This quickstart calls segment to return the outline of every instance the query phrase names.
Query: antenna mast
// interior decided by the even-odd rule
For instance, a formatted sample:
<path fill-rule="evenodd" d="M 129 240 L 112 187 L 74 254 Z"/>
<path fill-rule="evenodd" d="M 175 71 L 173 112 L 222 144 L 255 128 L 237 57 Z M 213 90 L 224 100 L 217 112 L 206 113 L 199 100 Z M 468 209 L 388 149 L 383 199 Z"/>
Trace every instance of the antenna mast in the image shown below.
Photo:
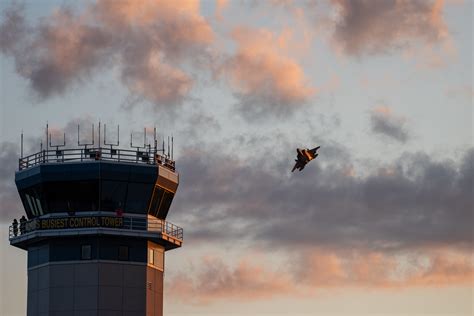
<path fill-rule="evenodd" d="M 23 129 L 21 132 L 21 151 L 20 158 L 23 158 Z"/>
<path fill-rule="evenodd" d="M 46 151 L 48 151 L 48 142 L 49 128 L 48 123 L 47 121 L 46 128 Z"/>
<path fill-rule="evenodd" d="M 104 145 L 109 146 L 110 146 L 110 153 L 111 157 L 117 153 L 117 150 L 112 148 L 114 147 L 112 146 L 119 146 L 119 125 L 117 125 L 117 142 L 115 143 L 107 143 L 106 138 L 106 124 L 104 124 Z"/>
<path fill-rule="evenodd" d="M 79 123 L 77 128 L 78 134 L 78 138 L 77 136 L 78 142 L 78 146 L 84 146 L 85 151 L 86 150 L 88 145 L 94 145 L 94 124 L 92 124 L 91 142 L 89 143 L 80 143 L 80 127 Z"/>

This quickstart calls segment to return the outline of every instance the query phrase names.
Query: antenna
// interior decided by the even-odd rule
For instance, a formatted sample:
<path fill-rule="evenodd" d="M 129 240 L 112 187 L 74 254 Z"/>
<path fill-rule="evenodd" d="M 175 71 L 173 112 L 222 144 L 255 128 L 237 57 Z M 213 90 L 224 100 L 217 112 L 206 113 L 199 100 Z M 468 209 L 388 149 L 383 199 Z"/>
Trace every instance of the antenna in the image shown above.
<path fill-rule="evenodd" d="M 21 132 L 21 151 L 20 158 L 23 158 L 23 129 Z"/>
<path fill-rule="evenodd" d="M 172 135 L 171 140 L 171 158 L 173 161 L 174 157 L 174 139 Z"/>
<path fill-rule="evenodd" d="M 144 147 L 146 147 L 146 126 L 144 129 Z"/>
<path fill-rule="evenodd" d="M 47 121 L 46 128 L 46 151 L 48 151 L 48 140 L 49 128 L 48 123 Z"/>
<path fill-rule="evenodd" d="M 104 124 L 104 145 L 109 146 L 110 146 L 110 154 L 111 158 L 118 153 L 116 149 L 113 149 L 113 146 L 118 146 L 119 144 L 119 125 L 117 125 L 117 142 L 115 143 L 107 143 L 106 138 L 106 124 Z"/>
<path fill-rule="evenodd" d="M 85 149 L 87 149 L 87 146 L 90 145 L 94 145 L 94 124 L 92 124 L 92 131 L 91 142 L 89 143 L 80 143 L 80 126 L 78 123 L 78 129 L 77 127 L 78 135 L 78 146 L 85 146 Z"/>
<path fill-rule="evenodd" d="M 149 146 L 148 147 L 148 154 L 150 157 L 151 151 L 151 144 L 149 143 L 145 145 Z M 146 132 L 147 134 L 146 126 L 144 129 L 144 133 L 145 143 L 146 143 L 147 136 Z"/>
<path fill-rule="evenodd" d="M 169 160 L 170 156 L 170 138 L 168 135 L 168 145 L 167 143 L 168 147 L 168 154 L 167 155 Z"/>
<path fill-rule="evenodd" d="M 156 125 L 154 128 L 154 152 L 155 156 L 157 152 L 157 138 L 156 129 Z"/>
<path fill-rule="evenodd" d="M 50 132 L 49 137 L 49 146 L 52 147 L 56 147 L 57 155 L 58 153 L 58 148 L 60 147 L 64 147 L 66 144 L 66 140 L 65 133 L 63 134 L 64 136 L 63 140 L 63 144 L 60 144 L 52 145 L 51 141 L 52 137 Z"/>
<path fill-rule="evenodd" d="M 100 149 L 101 143 L 101 123 L 99 120 L 98 131 L 98 143 Z"/>
<path fill-rule="evenodd" d="M 137 148 L 137 150 L 141 148 L 146 148 L 146 129 L 145 127 L 144 138 L 144 142 L 143 146 L 137 146 L 133 145 L 133 134 L 131 131 L 130 142 L 130 147 L 133 148 Z"/>
<path fill-rule="evenodd" d="M 112 147 L 113 146 L 119 146 L 119 125 L 117 125 L 117 142 L 115 143 L 107 143 L 106 138 L 106 124 L 104 124 L 104 145 L 108 145 Z"/>

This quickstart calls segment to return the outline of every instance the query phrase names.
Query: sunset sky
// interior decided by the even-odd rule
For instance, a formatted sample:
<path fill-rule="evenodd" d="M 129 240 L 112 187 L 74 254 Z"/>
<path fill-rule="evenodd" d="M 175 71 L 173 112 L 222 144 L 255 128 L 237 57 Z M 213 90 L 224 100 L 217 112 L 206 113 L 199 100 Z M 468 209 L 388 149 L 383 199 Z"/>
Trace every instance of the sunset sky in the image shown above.
<path fill-rule="evenodd" d="M 469 0 L 418 0 L 224 1 L 113 0 L 82 1 L 54 0 L 20 1 L 0 0 L 0 315 L 26 315 L 26 253 L 8 245 L 8 225 L 23 214 L 14 179 L 20 148 L 20 132 L 25 131 L 25 153 L 38 152 L 47 121 L 57 141 L 64 130 L 71 146 L 75 144 L 77 124 L 120 124 L 121 144 L 128 148 L 128 135 L 157 127 L 160 137 L 173 135 L 180 185 L 167 220 L 184 228 L 184 247 L 166 253 L 164 315 L 472 315 L 474 307 L 473 206 L 474 155 L 473 138 L 473 2 Z M 314 147 L 321 144 L 320 155 L 301 172 L 291 173 L 297 147 Z"/>

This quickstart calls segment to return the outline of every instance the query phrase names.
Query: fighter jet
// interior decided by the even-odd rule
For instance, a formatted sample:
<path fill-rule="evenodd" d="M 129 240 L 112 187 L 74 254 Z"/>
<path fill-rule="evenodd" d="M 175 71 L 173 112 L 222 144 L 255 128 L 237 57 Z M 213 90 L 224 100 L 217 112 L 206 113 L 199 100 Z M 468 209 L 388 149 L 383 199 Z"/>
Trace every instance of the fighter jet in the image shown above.
<path fill-rule="evenodd" d="M 301 149 L 299 148 L 295 151 L 297 151 L 297 159 L 295 159 L 296 162 L 294 167 L 293 167 L 292 171 L 293 173 L 295 169 L 299 169 L 299 171 L 302 171 L 308 162 L 312 160 L 318 156 L 317 150 L 321 147 L 319 146 L 315 147 L 317 148 L 309 149 Z"/>

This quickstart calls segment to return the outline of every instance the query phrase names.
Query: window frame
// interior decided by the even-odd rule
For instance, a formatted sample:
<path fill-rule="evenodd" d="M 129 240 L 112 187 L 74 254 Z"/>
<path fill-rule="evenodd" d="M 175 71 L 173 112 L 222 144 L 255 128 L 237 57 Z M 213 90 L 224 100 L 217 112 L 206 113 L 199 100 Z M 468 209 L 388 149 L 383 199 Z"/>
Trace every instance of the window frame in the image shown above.
<path fill-rule="evenodd" d="M 90 244 L 82 244 L 81 247 L 81 260 L 92 260 L 92 245 Z M 85 252 L 87 255 L 86 249 L 89 249 L 89 256 L 85 255 Z"/>
<path fill-rule="evenodd" d="M 121 261 L 129 261 L 130 255 L 130 250 L 128 245 L 119 245 L 118 250 L 118 260 Z M 123 252 L 124 251 L 126 252 Z"/>

